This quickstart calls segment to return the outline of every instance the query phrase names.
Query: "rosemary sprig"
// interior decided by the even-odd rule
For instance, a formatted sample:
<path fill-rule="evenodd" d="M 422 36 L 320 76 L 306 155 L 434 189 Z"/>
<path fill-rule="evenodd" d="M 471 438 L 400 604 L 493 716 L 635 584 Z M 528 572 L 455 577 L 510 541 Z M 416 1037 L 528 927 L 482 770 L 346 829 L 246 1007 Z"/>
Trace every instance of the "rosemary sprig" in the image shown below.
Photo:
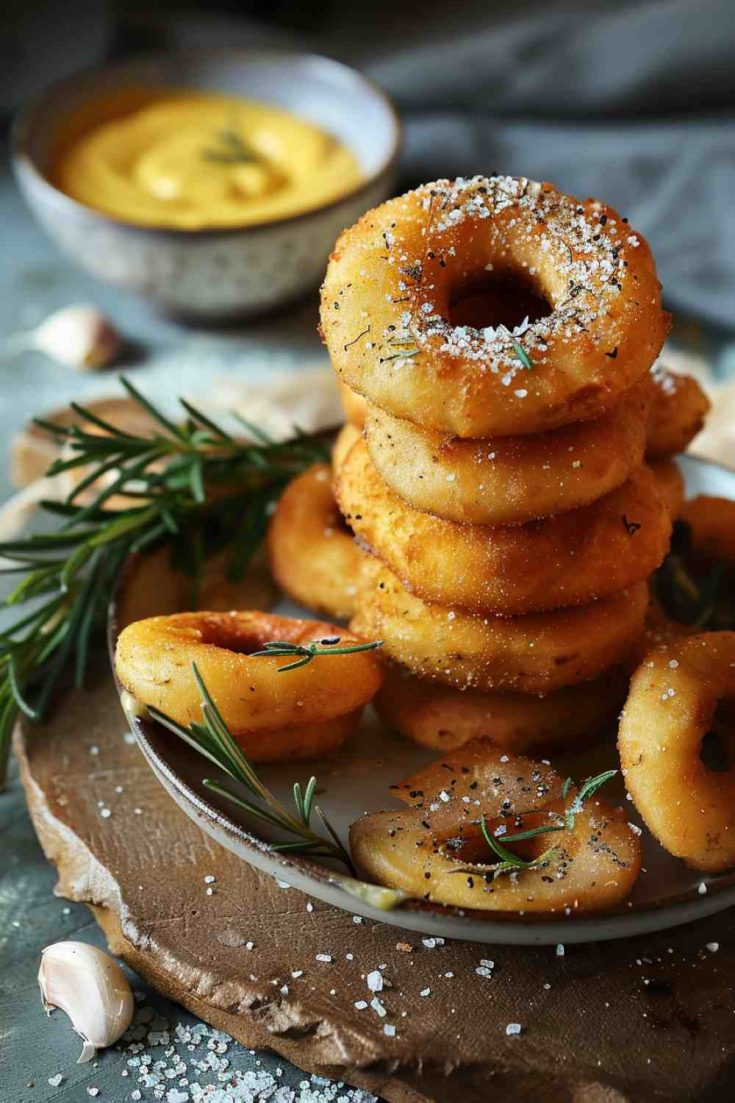
<path fill-rule="evenodd" d="M 731 573 L 722 562 L 712 562 L 709 558 L 698 556 L 693 546 L 690 527 L 687 522 L 676 520 L 669 553 L 652 577 L 652 591 L 664 610 L 671 618 L 699 630 L 732 630 L 735 626 L 735 604 L 732 599 L 733 590 Z"/>
<path fill-rule="evenodd" d="M 327 655 L 340 655 L 373 650 L 382 646 L 384 641 L 374 641 L 339 647 L 342 637 L 334 636 L 323 638 L 305 645 L 297 644 L 286 641 L 269 641 L 264 645 L 264 649 L 251 653 L 252 657 L 298 656 L 295 662 L 279 667 L 278 674 L 305 666 L 318 656 Z"/>
<path fill-rule="evenodd" d="M 220 148 L 202 150 L 202 156 L 204 160 L 216 163 L 227 164 L 251 164 L 260 160 L 257 153 L 248 147 L 238 131 L 233 127 L 226 127 L 216 132 L 216 137 L 220 144 Z"/>
<path fill-rule="evenodd" d="M 82 422 L 68 427 L 38 421 L 64 450 L 47 474 L 54 479 L 76 471 L 81 477 L 65 500 L 41 503 L 47 513 L 62 518 L 60 529 L 0 543 L 3 573 L 20 577 L 0 608 L 23 607 L 16 619 L 0 631 L 0 788 L 4 781 L 11 731 L 20 712 L 34 720 L 42 719 L 60 680 L 70 668 L 76 685 L 82 684 L 96 630 L 101 626 L 125 560 L 131 553 L 169 543 L 173 567 L 191 577 L 194 605 L 204 559 L 226 549 L 229 553 L 228 578 L 239 580 L 264 535 L 270 510 L 287 481 L 313 463 L 328 458 L 318 436 L 298 435 L 288 442 L 276 442 L 249 425 L 250 440 L 235 439 L 225 428 L 183 400 L 185 422 L 176 425 L 123 378 L 122 382 L 130 397 L 154 422 L 149 436 L 121 430 L 82 406 L 73 406 Z M 85 491 L 89 501 L 79 500 Z"/>
<path fill-rule="evenodd" d="M 531 370 L 533 369 L 533 363 L 529 355 L 517 339 L 513 338 L 512 342 L 515 354 L 526 369 Z"/>
<path fill-rule="evenodd" d="M 490 849 L 499 860 L 492 868 L 493 879 L 502 874 L 540 868 L 546 865 L 556 854 L 558 847 L 551 847 L 535 858 L 525 859 L 515 854 L 504 844 L 536 838 L 548 834 L 573 830 L 576 818 L 585 804 L 603 785 L 614 777 L 619 771 L 612 769 L 587 779 L 581 786 L 577 794 L 563 813 L 551 813 L 555 822 L 541 825 L 511 834 L 502 834 L 503 843 L 489 830 L 484 815 L 481 821 L 481 832 Z M 567 778 L 562 788 L 562 798 L 566 800 L 573 783 L 571 778 Z"/>
<path fill-rule="evenodd" d="M 216 781 L 205 778 L 204 783 L 210 790 L 231 801 L 254 818 L 284 831 L 295 838 L 291 841 L 269 844 L 272 850 L 303 854 L 312 857 L 326 857 L 341 860 L 353 876 L 355 872 L 349 853 L 320 807 L 314 803 L 317 781 L 312 775 L 303 789 L 298 781 L 293 787 L 295 813 L 286 808 L 263 783 L 239 744 L 235 741 L 210 694 L 194 662 L 191 668 L 201 695 L 202 722 L 192 722 L 187 728 L 153 707 L 146 709 L 149 716 L 182 739 L 247 790 L 249 796 L 242 796 Z M 327 834 L 321 834 L 312 827 L 313 814 L 319 818 Z"/>

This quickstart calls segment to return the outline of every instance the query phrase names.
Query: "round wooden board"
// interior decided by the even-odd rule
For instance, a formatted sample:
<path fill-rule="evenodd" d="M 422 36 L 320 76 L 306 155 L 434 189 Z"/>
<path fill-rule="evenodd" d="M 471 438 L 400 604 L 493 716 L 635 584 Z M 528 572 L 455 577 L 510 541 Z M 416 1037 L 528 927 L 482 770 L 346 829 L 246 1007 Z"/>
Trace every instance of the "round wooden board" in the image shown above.
<path fill-rule="evenodd" d="M 735 1093 L 735 994 L 731 982 L 735 959 L 735 917 L 731 911 L 677 930 L 611 944 L 569 947 L 562 957 L 552 948 L 486 947 L 460 942 L 426 946 L 419 936 L 350 915 L 280 886 L 213 842 L 169 798 L 125 734 L 125 724 L 110 675 L 101 669 L 88 691 L 69 693 L 46 725 L 20 729 L 15 740 L 31 814 L 46 855 L 58 867 L 60 895 L 92 905 L 113 949 L 157 988 L 249 1046 L 268 1047 L 307 1070 L 341 1078 L 395 1101 L 506 1099 L 510 1103 L 620 1103 L 625 1100 L 676 1103 L 732 1098 Z M 366 975 L 379 966 L 391 985 L 378 995 L 386 1016 L 371 1007 Z M 509 1023 L 521 1023 L 521 1035 L 505 1033 Z"/>

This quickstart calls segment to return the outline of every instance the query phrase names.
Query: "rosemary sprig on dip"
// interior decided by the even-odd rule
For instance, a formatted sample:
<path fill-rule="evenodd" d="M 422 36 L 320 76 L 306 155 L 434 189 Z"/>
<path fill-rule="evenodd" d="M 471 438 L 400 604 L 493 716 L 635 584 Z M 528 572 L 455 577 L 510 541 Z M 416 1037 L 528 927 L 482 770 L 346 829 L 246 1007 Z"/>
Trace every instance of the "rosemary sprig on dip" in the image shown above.
<path fill-rule="evenodd" d="M 240 579 L 265 533 L 270 509 L 288 481 L 313 463 L 328 458 L 318 436 L 298 435 L 288 442 L 275 442 L 256 427 L 239 418 L 250 439 L 238 440 L 212 419 L 182 400 L 186 421 L 176 425 L 123 378 L 128 395 L 153 419 L 154 430 L 145 436 L 121 430 L 80 406 L 74 407 L 82 423 L 65 427 L 38 421 L 65 450 L 48 472 L 54 479 L 76 471 L 81 477 L 64 501 L 42 502 L 44 512 L 62 517 L 61 529 L 0 543 L 3 573 L 21 577 L 0 608 L 24 610 L 0 634 L 0 788 L 4 781 L 11 732 L 20 712 L 34 720 L 42 720 L 61 677 L 71 668 L 76 686 L 82 684 L 95 631 L 102 623 L 125 560 L 131 553 L 169 542 L 174 567 L 191 577 L 194 603 L 204 559 L 218 552 L 230 550 L 228 578 Z"/>
<path fill-rule="evenodd" d="M 305 645 L 290 643 L 286 641 L 271 641 L 266 643 L 263 650 L 253 652 L 251 657 L 297 656 L 296 661 L 279 667 L 278 674 L 305 666 L 318 656 L 327 655 L 340 655 L 373 650 L 382 646 L 384 641 L 375 641 L 339 647 L 342 637 L 334 636 L 323 638 Z"/>
<path fill-rule="evenodd" d="M 211 779 L 205 778 L 204 783 L 210 790 L 234 803 L 253 817 L 296 837 L 290 841 L 267 844 L 275 851 L 298 853 L 311 857 L 329 857 L 341 861 L 354 876 L 355 871 L 349 853 L 318 804 L 314 803 L 317 781 L 313 775 L 303 789 L 298 782 L 293 785 L 294 812 L 289 811 L 260 780 L 252 764 L 229 731 L 196 666 L 192 664 L 193 673 L 201 695 L 202 723 L 192 722 L 187 728 L 153 707 L 146 708 L 147 714 L 183 740 L 247 790 L 248 796 L 244 796 Z M 327 834 L 321 834 L 312 827 L 314 812 L 322 824 Z"/>
<path fill-rule="evenodd" d="M 585 803 L 607 782 L 618 773 L 617 769 L 611 769 L 588 779 L 582 784 L 577 794 L 563 813 L 548 813 L 554 822 L 540 825 L 511 834 L 501 831 L 502 843 L 498 839 L 498 828 L 494 834 L 489 830 L 484 815 L 481 821 L 481 830 L 484 838 L 490 849 L 499 860 L 493 867 L 493 878 L 503 874 L 538 868 L 546 865 L 555 855 L 559 848 L 551 847 L 535 858 L 525 859 L 513 853 L 505 844 L 537 838 L 543 835 L 573 830 L 576 818 Z M 567 778 L 562 789 L 562 798 L 566 799 L 573 783 L 572 778 Z"/>
<path fill-rule="evenodd" d="M 225 164 L 252 164 L 261 160 L 255 151 L 248 147 L 238 131 L 233 127 L 226 127 L 216 132 L 216 138 L 220 144 L 219 148 L 202 150 L 203 159 L 210 162 Z"/>

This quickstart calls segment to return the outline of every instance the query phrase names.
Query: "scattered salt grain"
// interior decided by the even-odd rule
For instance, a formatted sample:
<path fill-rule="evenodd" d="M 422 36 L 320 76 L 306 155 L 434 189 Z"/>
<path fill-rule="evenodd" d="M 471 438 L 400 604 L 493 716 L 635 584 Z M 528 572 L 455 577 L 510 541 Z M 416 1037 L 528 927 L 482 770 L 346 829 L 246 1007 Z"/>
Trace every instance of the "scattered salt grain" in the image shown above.
<path fill-rule="evenodd" d="M 332 955 L 324 953 L 320 953 L 315 955 L 315 960 L 320 962 L 327 963 L 332 963 L 333 959 Z"/>
<path fill-rule="evenodd" d="M 383 990 L 384 984 L 383 976 L 377 969 L 367 974 L 366 981 L 368 989 L 372 992 L 379 992 Z"/>
<path fill-rule="evenodd" d="M 520 1023 L 508 1023 L 505 1029 L 506 1035 L 510 1036 L 517 1035 L 521 1035 L 522 1027 Z"/>
<path fill-rule="evenodd" d="M 719 943 L 715 942 L 710 942 L 705 945 L 707 950 L 712 953 L 716 953 L 719 949 Z"/>
<path fill-rule="evenodd" d="M 561 957 L 565 955 L 565 948 L 563 944 L 556 944 L 556 956 Z"/>

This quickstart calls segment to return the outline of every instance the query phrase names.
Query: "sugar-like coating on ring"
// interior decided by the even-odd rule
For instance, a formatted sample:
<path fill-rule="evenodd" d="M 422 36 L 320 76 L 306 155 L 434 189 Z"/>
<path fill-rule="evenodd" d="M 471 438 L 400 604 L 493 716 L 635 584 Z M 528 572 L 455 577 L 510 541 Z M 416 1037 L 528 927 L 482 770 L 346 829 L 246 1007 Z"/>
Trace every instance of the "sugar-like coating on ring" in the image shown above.
<path fill-rule="evenodd" d="M 653 261 L 645 240 L 611 209 L 592 199 L 582 202 L 524 178 L 497 176 L 441 181 L 421 187 L 370 212 L 338 239 L 322 290 L 322 329 L 335 369 L 346 384 L 389 412 L 426 426 L 462 436 L 485 437 L 534 432 L 598 416 L 647 371 L 659 351 L 668 326 Z M 517 277 L 551 307 L 549 314 L 510 328 L 500 325 L 479 328 L 452 323 L 452 298 L 462 286 L 489 273 L 501 278 Z"/>

